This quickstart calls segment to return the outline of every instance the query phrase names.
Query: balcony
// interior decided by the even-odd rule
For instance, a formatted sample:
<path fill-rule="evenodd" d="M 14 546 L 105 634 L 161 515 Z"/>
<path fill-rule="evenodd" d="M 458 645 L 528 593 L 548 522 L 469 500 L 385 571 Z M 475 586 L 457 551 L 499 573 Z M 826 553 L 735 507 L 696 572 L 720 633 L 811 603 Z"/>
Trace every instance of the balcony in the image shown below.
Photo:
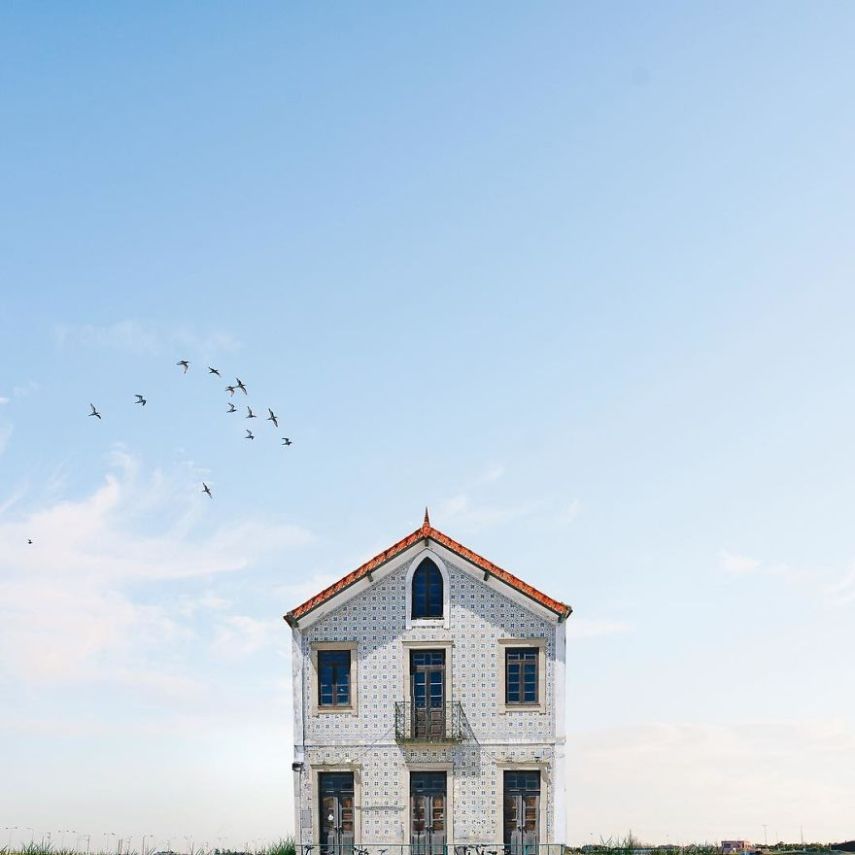
<path fill-rule="evenodd" d="M 411 702 L 395 702 L 395 740 L 400 743 L 455 743 L 463 739 L 465 717 L 460 702 L 449 702 L 443 704 L 429 707 L 420 704 L 415 705 Z"/>

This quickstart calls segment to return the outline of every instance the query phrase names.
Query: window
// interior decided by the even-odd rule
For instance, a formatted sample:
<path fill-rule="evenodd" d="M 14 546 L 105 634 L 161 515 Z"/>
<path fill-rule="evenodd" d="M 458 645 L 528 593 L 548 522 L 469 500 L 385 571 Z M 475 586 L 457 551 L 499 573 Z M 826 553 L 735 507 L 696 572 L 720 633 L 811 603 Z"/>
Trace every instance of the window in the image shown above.
<path fill-rule="evenodd" d="M 310 663 L 308 694 L 307 701 L 311 715 L 328 714 L 343 714 L 358 715 L 358 674 L 359 666 L 358 643 L 354 641 L 342 640 L 311 641 L 310 648 Z"/>
<path fill-rule="evenodd" d="M 443 619 L 443 579 L 440 571 L 436 564 L 429 558 L 425 558 L 414 572 L 412 579 L 412 590 L 411 619 Z"/>
<path fill-rule="evenodd" d="M 505 669 L 506 673 L 505 688 L 505 704 L 535 704 L 539 703 L 538 690 L 538 667 L 539 651 L 535 648 L 507 648 L 505 652 Z"/>
<path fill-rule="evenodd" d="M 351 707 L 351 687 L 350 683 L 351 657 L 351 650 L 318 650 L 317 655 L 318 687 L 318 707 Z"/>
<path fill-rule="evenodd" d="M 499 649 L 496 659 L 497 699 L 499 714 L 515 713 L 546 713 L 547 681 L 547 638 L 508 638 L 499 640 Z"/>

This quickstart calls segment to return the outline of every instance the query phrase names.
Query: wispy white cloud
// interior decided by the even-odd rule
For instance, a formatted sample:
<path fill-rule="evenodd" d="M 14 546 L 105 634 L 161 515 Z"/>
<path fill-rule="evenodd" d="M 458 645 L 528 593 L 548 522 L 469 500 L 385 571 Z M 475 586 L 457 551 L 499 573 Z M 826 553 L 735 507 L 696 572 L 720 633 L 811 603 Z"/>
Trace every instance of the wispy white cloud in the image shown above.
<path fill-rule="evenodd" d="M 563 510 L 559 515 L 559 520 L 565 524 L 569 524 L 575 521 L 581 511 L 582 507 L 581 501 L 577 498 L 574 498 Z"/>
<path fill-rule="evenodd" d="M 122 351 L 136 355 L 150 355 L 155 356 L 180 351 L 188 357 L 201 358 L 211 358 L 219 354 L 235 352 L 241 347 L 239 341 L 229 333 L 217 330 L 201 332 L 189 326 L 168 327 L 161 325 L 149 324 L 133 319 L 129 319 L 106 325 L 58 325 L 54 330 L 54 339 L 58 347 L 65 348 L 71 346 Z"/>
<path fill-rule="evenodd" d="M 763 578 L 801 587 L 810 595 L 822 600 L 829 606 L 840 606 L 855 602 L 855 564 L 846 572 L 842 573 L 826 567 L 816 566 L 800 567 L 781 562 L 771 562 L 724 550 L 719 552 L 719 566 L 722 571 L 737 578 Z"/>
<path fill-rule="evenodd" d="M 444 525 L 454 525 L 471 530 L 478 530 L 504 524 L 533 515 L 542 507 L 540 502 L 526 502 L 503 506 L 475 503 L 468 493 L 460 493 L 442 501 L 437 508 L 436 518 Z"/>
<path fill-rule="evenodd" d="M 0 568 L 22 568 L 36 574 L 62 567 L 64 572 L 118 579 L 182 578 L 242 569 L 260 555 L 309 543 L 313 536 L 301 526 L 277 520 L 239 519 L 204 535 L 194 530 L 203 522 L 204 508 L 199 506 L 197 484 L 170 479 L 157 469 L 146 480 L 140 477 L 138 460 L 119 450 L 111 454 L 112 470 L 106 474 L 103 483 L 88 496 L 76 501 L 60 500 L 0 526 L 0 541 L 8 544 L 4 554 L 0 556 Z M 36 550 L 27 547 L 28 536 L 39 544 Z"/>
<path fill-rule="evenodd" d="M 229 615 L 218 623 L 213 644 L 214 649 L 219 655 L 232 659 L 243 658 L 273 645 L 284 646 L 287 640 L 280 621 L 275 622 L 272 620 L 262 621 L 246 615 Z"/>
<path fill-rule="evenodd" d="M 63 580 L 55 577 L 35 579 L 20 577 L 0 584 L 0 617 L 0 649 L 3 670 L 20 679 L 39 682 L 58 682 L 102 679 L 116 672 L 118 665 L 135 650 L 173 639 L 179 634 L 179 628 L 163 608 L 136 604 L 125 593 L 85 580 Z"/>
<path fill-rule="evenodd" d="M 843 605 L 855 602 L 855 566 L 848 573 L 844 574 L 842 578 L 826 587 L 824 592 L 828 601 L 833 604 Z"/>
<path fill-rule="evenodd" d="M 722 549 L 719 554 L 719 566 L 724 572 L 736 576 L 757 576 L 774 577 L 793 583 L 813 583 L 816 587 L 826 572 L 818 568 L 798 567 L 786 563 L 763 560 Z"/>
<path fill-rule="evenodd" d="M 5 405 L 9 403 L 11 399 L 9 397 L 1 396 L 0 397 L 0 406 Z"/>
<path fill-rule="evenodd" d="M 209 590 L 197 596 L 183 596 L 178 599 L 177 604 L 177 609 L 183 616 L 191 617 L 200 612 L 221 611 L 228 609 L 231 605 L 231 601 L 221 596 L 210 590 Z"/>
<path fill-rule="evenodd" d="M 12 398 L 24 398 L 36 392 L 41 388 L 40 384 L 33 380 L 26 381 L 27 382 L 13 386 L 12 393 Z"/>
<path fill-rule="evenodd" d="M 156 471 L 146 475 L 137 459 L 123 450 L 115 450 L 103 482 L 91 494 L 75 500 L 58 500 L 11 518 L 8 507 L 0 523 L 0 670 L 21 679 L 43 681 L 120 679 L 126 669 L 161 673 L 159 668 L 147 666 L 148 658 L 168 644 L 188 639 L 186 599 L 168 597 L 168 586 L 175 581 L 233 572 L 312 541 L 312 534 L 299 525 L 275 519 L 239 519 L 211 528 L 205 521 L 206 506 L 198 502 L 197 484 Z M 243 650 L 252 644 L 251 627 L 239 621 L 231 626 Z M 223 606 L 222 599 L 209 590 L 196 606 L 215 611 Z M 176 684 L 179 676 L 167 670 L 162 686 Z M 155 676 L 150 677 L 150 688 L 158 684 Z M 145 592 L 158 592 L 153 602 Z"/>
<path fill-rule="evenodd" d="M 747 556 L 734 553 L 725 550 L 721 550 L 719 555 L 720 565 L 723 570 L 729 573 L 740 574 L 744 574 L 753 572 L 759 569 L 761 565 L 760 561 Z"/>
<path fill-rule="evenodd" d="M 0 500 L 0 517 L 2 517 L 9 509 L 22 500 L 26 493 L 26 488 L 20 485 L 15 491 L 4 499 Z"/>
<path fill-rule="evenodd" d="M 0 454 L 2 454 L 6 449 L 13 432 L 13 426 L 10 424 L 0 426 Z"/>
<path fill-rule="evenodd" d="M 299 580 L 278 585 L 274 588 L 273 593 L 278 602 L 285 604 L 286 610 L 296 607 L 331 585 L 344 575 L 362 564 L 366 560 L 379 552 L 382 546 L 371 554 L 343 565 L 341 572 L 337 573 L 308 573 Z"/>
<path fill-rule="evenodd" d="M 488 465 L 477 479 L 477 484 L 489 484 L 494 483 L 503 477 L 506 471 L 505 466 L 500 463 L 495 462 Z"/>

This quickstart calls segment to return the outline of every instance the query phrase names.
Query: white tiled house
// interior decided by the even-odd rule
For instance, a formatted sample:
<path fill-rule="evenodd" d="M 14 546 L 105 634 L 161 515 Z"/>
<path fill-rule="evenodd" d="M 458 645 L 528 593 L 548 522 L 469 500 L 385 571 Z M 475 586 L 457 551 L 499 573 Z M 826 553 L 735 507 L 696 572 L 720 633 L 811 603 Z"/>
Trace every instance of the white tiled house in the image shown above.
<path fill-rule="evenodd" d="M 354 844 L 397 855 L 400 845 L 413 846 L 413 855 L 434 855 L 453 845 L 488 844 L 498 851 L 504 843 L 514 855 L 536 851 L 535 844 L 562 843 L 565 838 L 564 756 L 565 622 L 572 609 L 540 592 L 433 528 L 426 513 L 423 526 L 286 615 L 293 634 L 295 828 L 299 844 L 324 853 L 348 853 Z"/>

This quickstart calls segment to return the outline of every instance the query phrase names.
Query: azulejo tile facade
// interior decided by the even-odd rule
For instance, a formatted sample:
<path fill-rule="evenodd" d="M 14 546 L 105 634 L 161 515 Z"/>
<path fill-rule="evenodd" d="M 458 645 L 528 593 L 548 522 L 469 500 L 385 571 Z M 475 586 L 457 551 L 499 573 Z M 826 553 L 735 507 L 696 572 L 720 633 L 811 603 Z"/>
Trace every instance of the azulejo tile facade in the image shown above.
<path fill-rule="evenodd" d="M 416 853 L 439 853 L 449 844 L 500 843 L 513 855 L 530 851 L 532 844 L 559 843 L 565 839 L 564 755 L 565 622 L 572 611 L 432 528 L 426 515 L 424 526 L 358 570 L 286 615 L 293 635 L 295 822 L 299 841 L 335 853 L 361 844 L 412 845 Z"/>

